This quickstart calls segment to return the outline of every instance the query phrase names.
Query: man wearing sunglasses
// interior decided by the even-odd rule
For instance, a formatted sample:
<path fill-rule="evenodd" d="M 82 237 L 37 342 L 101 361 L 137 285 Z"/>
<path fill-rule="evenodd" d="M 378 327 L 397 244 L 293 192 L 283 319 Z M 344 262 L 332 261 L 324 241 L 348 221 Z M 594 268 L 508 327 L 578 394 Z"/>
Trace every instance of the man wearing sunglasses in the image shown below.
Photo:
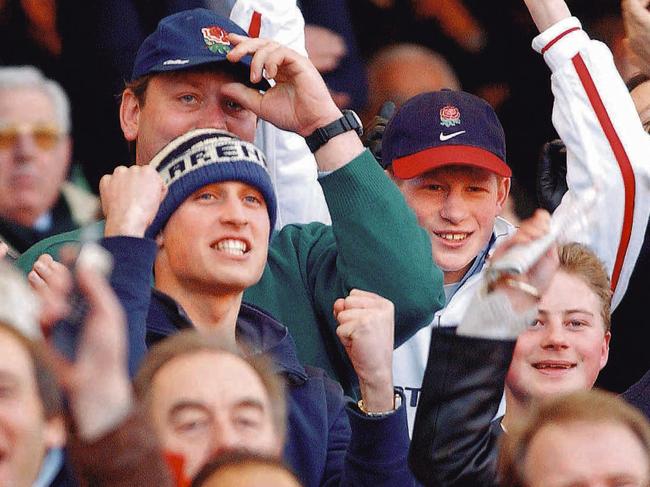
<path fill-rule="evenodd" d="M 68 98 L 62 88 L 54 81 L 47 79 L 35 67 L 0 67 L 0 239 L 10 246 L 10 255 L 16 257 L 36 242 L 48 236 L 73 229 L 89 222 L 95 217 L 98 207 L 97 199 L 66 181 L 71 158 L 70 121 Z"/>

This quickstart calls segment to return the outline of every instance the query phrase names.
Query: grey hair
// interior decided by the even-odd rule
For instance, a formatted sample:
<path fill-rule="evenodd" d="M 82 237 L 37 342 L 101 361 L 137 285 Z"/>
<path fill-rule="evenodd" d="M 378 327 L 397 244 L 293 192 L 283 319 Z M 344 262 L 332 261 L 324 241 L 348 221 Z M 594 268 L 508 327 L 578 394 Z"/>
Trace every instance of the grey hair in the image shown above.
<path fill-rule="evenodd" d="M 70 107 L 69 98 L 59 83 L 51 79 L 45 77 L 41 71 L 33 66 L 5 66 L 0 68 L 0 91 L 5 90 L 31 88 L 42 91 L 53 104 L 58 125 L 63 132 L 68 134 L 71 128 Z"/>

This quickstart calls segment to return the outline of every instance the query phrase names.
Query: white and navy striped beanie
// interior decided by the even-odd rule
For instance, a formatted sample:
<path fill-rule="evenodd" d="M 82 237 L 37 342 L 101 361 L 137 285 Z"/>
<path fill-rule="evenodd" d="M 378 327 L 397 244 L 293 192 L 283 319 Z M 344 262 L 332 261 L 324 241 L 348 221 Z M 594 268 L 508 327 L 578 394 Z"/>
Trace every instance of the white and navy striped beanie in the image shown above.
<path fill-rule="evenodd" d="M 265 156 L 254 144 L 243 141 L 231 133 L 215 129 L 196 129 L 179 136 L 168 144 L 149 162 L 160 174 L 168 190 L 155 218 L 146 233 L 147 237 L 154 238 L 163 228 L 173 213 L 193 192 L 209 184 L 224 181 L 240 181 L 257 188 L 262 194 L 265 200 L 270 221 L 270 228 L 274 228 L 276 217 L 276 197 L 268 172 Z"/>

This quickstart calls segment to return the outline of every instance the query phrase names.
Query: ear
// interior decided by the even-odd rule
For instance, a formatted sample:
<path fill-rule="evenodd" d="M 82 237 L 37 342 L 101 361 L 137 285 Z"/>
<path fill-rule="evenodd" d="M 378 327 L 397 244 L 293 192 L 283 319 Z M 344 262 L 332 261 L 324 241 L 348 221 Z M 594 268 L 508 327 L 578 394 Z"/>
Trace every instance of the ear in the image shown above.
<path fill-rule="evenodd" d="M 510 189 L 511 185 L 511 178 L 497 176 L 497 215 L 501 212 L 504 207 L 509 194 Z"/>
<path fill-rule="evenodd" d="M 61 448 L 65 446 L 67 437 L 66 432 L 65 423 L 62 416 L 58 415 L 47 420 L 44 429 L 44 442 L 48 448 Z"/>
<path fill-rule="evenodd" d="M 601 349 L 600 370 L 604 368 L 608 361 L 609 351 L 609 346 L 611 338 L 611 332 L 607 331 L 604 336 L 602 345 Z"/>
<path fill-rule="evenodd" d="M 133 91 L 127 88 L 123 91 L 120 107 L 120 123 L 125 139 L 131 142 L 136 140 L 139 128 L 139 117 L 141 109 L 139 102 Z"/>

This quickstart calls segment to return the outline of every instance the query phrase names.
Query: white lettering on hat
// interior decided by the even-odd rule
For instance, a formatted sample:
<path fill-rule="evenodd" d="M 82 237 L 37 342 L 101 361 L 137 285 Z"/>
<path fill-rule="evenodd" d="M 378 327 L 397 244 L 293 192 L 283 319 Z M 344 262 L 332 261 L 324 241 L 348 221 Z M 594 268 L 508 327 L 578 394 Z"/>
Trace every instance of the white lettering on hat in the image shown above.
<path fill-rule="evenodd" d="M 164 182 L 168 186 L 192 171 L 211 164 L 234 162 L 250 162 L 258 165 L 267 170 L 266 161 L 262 152 L 252 144 L 236 139 L 222 137 L 200 140 L 184 151 L 172 160 L 168 161 L 164 158 L 158 163 L 157 168 Z"/>
<path fill-rule="evenodd" d="M 163 62 L 163 65 L 180 65 L 187 64 L 189 61 L 189 59 L 170 59 Z"/>

